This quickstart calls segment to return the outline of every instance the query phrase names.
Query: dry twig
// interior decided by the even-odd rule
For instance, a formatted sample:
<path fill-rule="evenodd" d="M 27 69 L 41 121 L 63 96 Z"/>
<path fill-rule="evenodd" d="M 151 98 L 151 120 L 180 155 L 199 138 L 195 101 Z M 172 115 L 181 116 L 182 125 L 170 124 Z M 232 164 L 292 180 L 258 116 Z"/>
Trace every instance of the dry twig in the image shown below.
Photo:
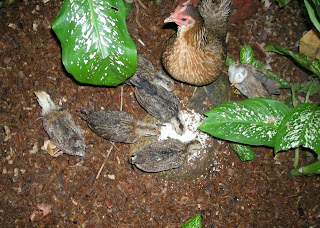
<path fill-rule="evenodd" d="M 106 156 L 104 161 L 99 170 L 97 174 L 96 179 L 98 179 L 101 173 L 108 158 L 112 149 L 113 149 L 113 146 L 111 146 L 109 150 L 107 152 L 107 156 Z"/>

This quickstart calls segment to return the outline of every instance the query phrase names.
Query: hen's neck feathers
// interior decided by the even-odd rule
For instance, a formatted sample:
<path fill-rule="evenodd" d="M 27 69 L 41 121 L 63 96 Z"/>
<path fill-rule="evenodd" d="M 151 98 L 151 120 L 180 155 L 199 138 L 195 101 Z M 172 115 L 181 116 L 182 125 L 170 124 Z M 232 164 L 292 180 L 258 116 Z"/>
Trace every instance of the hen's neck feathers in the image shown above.
<path fill-rule="evenodd" d="M 205 47 L 207 45 L 208 41 L 208 34 L 203 22 L 201 21 L 199 22 L 197 22 L 191 27 L 183 34 L 182 34 L 187 42 L 191 45 L 197 48 L 201 49 Z"/>
<path fill-rule="evenodd" d="M 177 36 L 183 37 L 189 44 L 197 48 L 203 48 L 208 42 L 208 37 L 207 39 L 208 34 L 207 29 L 205 26 L 205 23 L 203 18 L 199 12 L 195 7 L 191 6 L 187 6 L 187 7 L 183 13 L 188 16 L 192 18 L 194 22 L 193 24 L 185 25 L 179 27 L 180 32 L 178 32 Z"/>

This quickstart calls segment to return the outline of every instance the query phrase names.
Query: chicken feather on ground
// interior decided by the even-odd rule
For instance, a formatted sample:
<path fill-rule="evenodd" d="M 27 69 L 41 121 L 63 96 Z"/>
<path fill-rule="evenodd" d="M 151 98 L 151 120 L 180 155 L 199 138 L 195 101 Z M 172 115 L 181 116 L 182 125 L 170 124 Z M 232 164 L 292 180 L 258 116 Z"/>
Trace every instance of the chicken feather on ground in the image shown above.
<path fill-rule="evenodd" d="M 208 84 L 214 81 L 220 74 L 223 68 L 226 56 L 226 39 L 228 20 L 230 10 L 231 0 L 219 0 L 214 2 L 211 0 L 203 0 L 197 8 L 187 4 L 179 5 L 173 14 L 164 21 L 165 23 L 174 22 L 178 25 L 178 31 L 166 43 L 162 55 L 162 63 L 167 72 L 174 78 L 180 81 L 199 86 Z"/>

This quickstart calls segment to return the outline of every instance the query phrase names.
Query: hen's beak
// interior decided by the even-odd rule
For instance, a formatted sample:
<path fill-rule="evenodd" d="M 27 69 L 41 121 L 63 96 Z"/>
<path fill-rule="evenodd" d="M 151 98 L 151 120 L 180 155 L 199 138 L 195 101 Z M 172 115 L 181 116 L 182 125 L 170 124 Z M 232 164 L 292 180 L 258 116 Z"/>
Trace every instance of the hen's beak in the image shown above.
<path fill-rule="evenodd" d="M 233 81 L 231 85 L 232 86 L 233 86 L 238 83 L 235 81 Z"/>
<path fill-rule="evenodd" d="M 175 20 L 170 17 L 169 17 L 165 19 L 164 22 L 164 23 L 175 22 Z"/>

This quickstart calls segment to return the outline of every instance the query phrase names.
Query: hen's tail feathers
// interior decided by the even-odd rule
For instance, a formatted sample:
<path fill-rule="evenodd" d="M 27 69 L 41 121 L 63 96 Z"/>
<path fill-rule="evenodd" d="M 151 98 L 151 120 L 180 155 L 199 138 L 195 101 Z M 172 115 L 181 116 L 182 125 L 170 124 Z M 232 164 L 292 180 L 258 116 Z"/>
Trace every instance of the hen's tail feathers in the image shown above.
<path fill-rule="evenodd" d="M 226 37 L 228 21 L 232 0 L 202 0 L 198 6 L 198 9 L 203 18 L 205 22 L 206 27 L 213 32 L 218 35 L 225 38 Z"/>

